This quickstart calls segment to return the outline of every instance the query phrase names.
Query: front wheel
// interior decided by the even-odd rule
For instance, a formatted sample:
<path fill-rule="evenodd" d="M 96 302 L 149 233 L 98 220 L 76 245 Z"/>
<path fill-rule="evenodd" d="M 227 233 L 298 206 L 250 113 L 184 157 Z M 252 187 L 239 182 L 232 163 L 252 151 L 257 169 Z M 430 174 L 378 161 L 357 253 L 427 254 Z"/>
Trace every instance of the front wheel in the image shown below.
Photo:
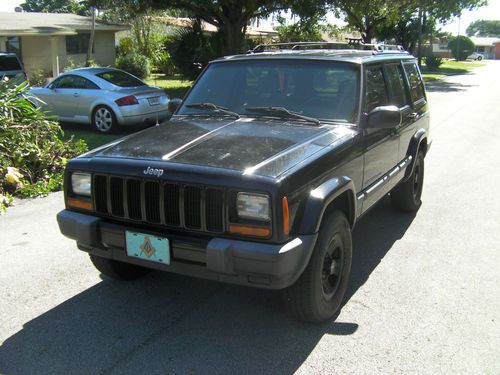
<path fill-rule="evenodd" d="M 297 282 L 283 291 L 284 302 L 291 313 L 297 318 L 306 322 L 319 323 L 331 318 L 340 310 L 348 284 L 352 259 L 352 242 L 350 225 L 345 215 L 339 211 L 334 211 L 325 218 L 321 226 L 317 242 L 309 263 L 304 272 Z"/>
<path fill-rule="evenodd" d="M 145 275 L 151 271 L 151 269 L 135 265 L 114 260 L 100 257 L 90 254 L 90 258 L 92 262 L 96 269 L 106 276 L 113 279 L 120 280 L 134 280 L 139 278 Z"/>
<path fill-rule="evenodd" d="M 116 129 L 117 125 L 117 120 L 115 115 L 113 111 L 109 107 L 101 105 L 102 106 L 97 106 L 94 110 L 92 114 L 92 123 L 97 131 L 101 133 L 111 133 Z"/>
<path fill-rule="evenodd" d="M 423 188 L 424 174 L 424 156 L 422 152 L 418 152 L 412 174 L 408 179 L 395 187 L 390 194 L 392 204 L 396 209 L 407 212 L 417 211 L 421 204 L 421 197 Z"/>

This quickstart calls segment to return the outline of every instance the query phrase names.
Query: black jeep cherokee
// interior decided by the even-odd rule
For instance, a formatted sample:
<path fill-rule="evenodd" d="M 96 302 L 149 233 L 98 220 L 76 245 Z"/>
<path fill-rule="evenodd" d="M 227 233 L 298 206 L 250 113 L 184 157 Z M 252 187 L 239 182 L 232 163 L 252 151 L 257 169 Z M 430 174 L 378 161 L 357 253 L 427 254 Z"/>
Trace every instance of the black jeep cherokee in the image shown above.
<path fill-rule="evenodd" d="M 420 207 L 424 172 L 424 158 L 428 149 L 429 112 L 423 82 L 414 57 L 400 50 L 389 50 L 361 45 L 356 48 L 341 45 L 289 44 L 262 46 L 246 54 L 222 58 L 209 63 L 183 101 L 172 100 L 176 110 L 170 121 L 115 141 L 70 161 L 67 166 L 65 180 L 65 210 L 57 215 L 63 235 L 76 240 L 78 248 L 89 253 L 96 268 L 105 275 L 120 279 L 134 279 L 154 269 L 243 285 L 283 290 L 284 301 L 295 316 L 304 320 L 318 322 L 332 317 L 340 309 L 349 279 L 352 249 L 351 232 L 357 220 L 388 192 L 395 207 L 409 212 Z"/>

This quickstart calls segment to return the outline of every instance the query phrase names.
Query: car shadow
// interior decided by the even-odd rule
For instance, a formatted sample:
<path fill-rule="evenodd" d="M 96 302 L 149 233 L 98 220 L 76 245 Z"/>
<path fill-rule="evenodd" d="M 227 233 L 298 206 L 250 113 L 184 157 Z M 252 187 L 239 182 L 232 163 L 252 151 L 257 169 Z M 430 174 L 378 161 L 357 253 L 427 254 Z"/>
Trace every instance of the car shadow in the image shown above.
<path fill-rule="evenodd" d="M 69 299 L 25 324 L 21 330 L 6 340 L 0 348 L 0 374 L 59 373 L 183 373 L 292 373 L 298 369 L 325 335 L 352 335 L 358 328 L 358 324 L 340 319 L 319 325 L 300 323 L 284 313 L 279 296 L 279 292 L 240 287 L 159 272 L 154 272 L 142 279 L 130 283 L 105 280 Z M 396 241 L 402 237 L 415 216 L 395 213 L 385 199 L 359 223 L 354 233 L 353 273 L 346 299 L 347 304 L 367 279 Z M 63 284 L 51 287 L 65 288 Z"/>
<path fill-rule="evenodd" d="M 475 85 L 471 85 L 463 84 L 455 82 L 451 82 L 440 80 L 431 81 L 426 83 L 425 87 L 427 92 L 453 92 L 464 91 L 471 87 L 477 86 Z"/>

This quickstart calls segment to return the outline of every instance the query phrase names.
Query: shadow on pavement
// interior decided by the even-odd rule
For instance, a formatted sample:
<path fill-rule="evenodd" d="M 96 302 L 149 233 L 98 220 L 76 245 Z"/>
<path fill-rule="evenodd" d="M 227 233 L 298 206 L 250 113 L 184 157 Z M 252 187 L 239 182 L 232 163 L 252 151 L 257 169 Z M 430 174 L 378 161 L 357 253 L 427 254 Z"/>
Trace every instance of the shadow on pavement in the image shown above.
<path fill-rule="evenodd" d="M 310 325 L 298 322 L 286 315 L 280 303 L 279 292 L 239 287 L 170 274 L 156 272 L 134 283 L 123 283 L 106 280 L 73 297 L 25 324 L 23 329 L 6 340 L 0 349 L 0 373 L 13 374 L 48 373 L 183 373 L 189 372 L 202 373 L 240 372 L 251 373 L 292 373 L 300 367 L 324 335 L 351 335 L 358 329 L 358 324 L 347 322 L 330 322 L 320 325 Z M 385 199 L 359 223 L 354 233 L 355 249 L 351 285 L 346 298 L 347 302 L 365 282 L 395 242 L 402 237 L 415 216 L 394 213 Z"/>
<path fill-rule="evenodd" d="M 441 80 L 430 81 L 430 82 L 426 83 L 425 87 L 427 92 L 453 92 L 464 91 L 471 87 L 477 86 L 475 85 L 468 85 L 455 82 L 449 82 Z"/>

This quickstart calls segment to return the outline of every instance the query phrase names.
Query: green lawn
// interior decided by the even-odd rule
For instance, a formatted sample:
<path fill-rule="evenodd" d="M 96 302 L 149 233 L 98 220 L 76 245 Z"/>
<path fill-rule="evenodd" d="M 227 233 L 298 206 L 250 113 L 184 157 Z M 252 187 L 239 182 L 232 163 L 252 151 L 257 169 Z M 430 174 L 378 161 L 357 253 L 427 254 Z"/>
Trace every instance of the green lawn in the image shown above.
<path fill-rule="evenodd" d="M 152 74 L 149 78 L 145 80 L 147 84 L 159 87 L 164 88 L 166 92 L 170 98 L 183 98 L 186 93 L 192 85 L 194 83 L 191 81 L 182 80 L 182 77 L 178 76 L 170 77 L 166 77 L 161 74 Z"/>
<path fill-rule="evenodd" d="M 125 133 L 118 133 L 106 135 L 100 134 L 93 130 L 91 125 L 79 124 L 60 124 L 64 132 L 63 140 L 68 140 L 73 136 L 75 140 L 82 139 L 87 143 L 89 150 L 93 149 L 116 139 L 127 134 Z"/>
<path fill-rule="evenodd" d="M 423 79 L 427 82 L 435 80 L 438 80 L 450 75 L 455 75 L 464 74 L 477 67 L 484 66 L 485 64 L 481 62 L 465 61 L 457 61 L 449 59 L 444 61 L 443 63 L 437 71 L 429 71 L 424 64 L 422 68 Z"/>

